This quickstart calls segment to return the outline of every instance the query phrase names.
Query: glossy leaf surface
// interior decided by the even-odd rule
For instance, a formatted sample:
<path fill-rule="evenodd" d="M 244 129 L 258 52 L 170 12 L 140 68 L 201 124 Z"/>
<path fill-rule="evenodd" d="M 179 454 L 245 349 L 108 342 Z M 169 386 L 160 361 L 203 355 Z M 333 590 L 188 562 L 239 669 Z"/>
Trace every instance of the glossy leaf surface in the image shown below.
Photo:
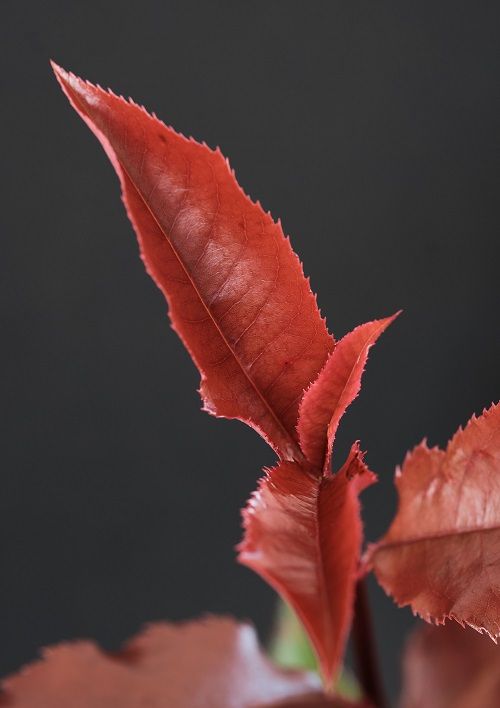
<path fill-rule="evenodd" d="M 177 133 L 142 108 L 86 82 L 54 65 L 55 73 L 70 102 L 103 145 L 120 179 L 126 208 L 135 229 L 146 268 L 168 300 L 171 321 L 201 372 L 201 394 L 205 409 L 214 415 L 243 420 L 259 431 L 283 459 L 301 459 L 296 430 L 299 403 L 304 390 L 317 375 L 334 346 L 298 260 L 280 226 L 242 191 L 222 154 Z"/>
<path fill-rule="evenodd" d="M 333 444 L 340 420 L 347 408 L 358 395 L 361 385 L 361 379 L 368 356 L 369 349 L 398 315 L 392 317 L 374 321 L 359 326 L 340 340 L 317 378 L 304 395 L 299 410 L 298 432 L 302 450 L 311 464 L 326 471 L 330 469 L 331 457 Z"/>
<path fill-rule="evenodd" d="M 500 704 L 500 647 L 491 642 L 487 642 L 472 630 L 449 622 L 443 627 L 434 627 L 426 625 L 418 628 L 412 636 L 405 651 L 403 662 L 403 690 L 400 704 L 401 708 L 498 708 Z"/>
<path fill-rule="evenodd" d="M 149 627 L 136 637 L 119 654 L 107 654 L 90 641 L 72 642 L 44 650 L 43 659 L 24 668 L 20 673 L 4 680 L 0 705 L 15 708 L 138 708 L 142 706 L 153 708 L 253 708 L 305 695 L 312 706 L 322 697 L 311 692 L 318 689 L 318 678 L 309 673 L 291 672 L 276 668 L 260 652 L 253 628 L 227 619 L 209 618 L 205 620 L 174 625 L 158 624 Z"/>
<path fill-rule="evenodd" d="M 330 685 L 335 678 L 343 652 L 352 617 L 352 606 L 362 533 L 358 496 L 361 491 L 374 481 L 374 475 L 366 468 L 356 444 L 352 449 L 348 459 L 338 474 L 320 477 L 307 473 L 295 463 L 283 462 L 267 472 L 244 512 L 245 537 L 239 548 L 239 561 L 257 572 L 287 600 L 305 625 L 318 658 L 325 684 Z"/>
<path fill-rule="evenodd" d="M 382 586 L 401 605 L 410 604 L 413 610 L 425 619 L 441 623 L 449 617 L 496 637 L 500 636 L 500 405 L 495 405 L 477 418 L 473 417 L 464 429 L 457 432 L 445 451 L 436 448 L 430 449 L 423 443 L 407 456 L 402 468 L 396 472 L 396 483 L 399 494 L 399 509 L 389 531 L 369 553 L 368 558 Z"/>

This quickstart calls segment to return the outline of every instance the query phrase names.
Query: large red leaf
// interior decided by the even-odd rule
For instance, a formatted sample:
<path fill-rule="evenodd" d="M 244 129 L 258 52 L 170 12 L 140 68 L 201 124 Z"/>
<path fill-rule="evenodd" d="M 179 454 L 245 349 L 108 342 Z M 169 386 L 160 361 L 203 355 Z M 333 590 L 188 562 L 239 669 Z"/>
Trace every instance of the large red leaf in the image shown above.
<path fill-rule="evenodd" d="M 358 494 L 376 479 L 364 464 L 361 453 L 355 444 L 343 468 L 335 475 L 319 476 L 305 472 L 297 463 L 283 462 L 265 474 L 243 514 L 245 537 L 239 548 L 239 561 L 257 572 L 286 599 L 295 610 L 306 628 L 318 657 L 325 684 L 331 685 L 341 660 L 352 617 L 353 596 L 362 536 Z"/>
<path fill-rule="evenodd" d="M 302 697 L 276 702 L 268 706 L 262 706 L 262 708 L 373 708 L 368 702 L 364 701 L 354 703 L 338 696 L 330 697 L 319 694 L 310 694 Z"/>
<path fill-rule="evenodd" d="M 340 420 L 347 408 L 359 393 L 362 376 L 370 348 L 382 333 L 392 322 L 399 313 L 391 317 L 363 324 L 345 336 L 337 345 L 317 378 L 303 396 L 299 409 L 298 431 L 301 448 L 310 463 L 319 468 L 323 467 L 325 471 L 330 469 L 332 449 L 334 440 Z"/>
<path fill-rule="evenodd" d="M 449 617 L 496 637 L 500 637 L 500 403 L 484 412 L 479 418 L 473 417 L 464 430 L 458 430 L 446 450 L 430 449 L 423 443 L 407 456 L 402 469 L 397 471 L 396 480 L 400 500 L 398 512 L 386 535 L 369 551 L 368 560 L 385 590 L 401 605 L 410 604 L 413 610 L 425 619 L 442 623 Z"/>
<path fill-rule="evenodd" d="M 318 688 L 318 680 L 313 674 L 279 669 L 273 665 L 260 653 L 253 627 L 229 619 L 209 618 L 202 621 L 177 624 L 154 624 L 136 637 L 119 654 L 106 654 L 91 641 L 80 641 L 64 644 L 44 650 L 43 659 L 25 668 L 18 674 L 4 680 L 0 704 L 9 708 L 129 708 L 242 708 L 268 705 L 275 701 L 282 701 L 305 695 L 312 706 L 322 697 L 309 694 Z"/>
<path fill-rule="evenodd" d="M 54 65 L 55 73 L 70 102 L 103 145 L 120 178 L 125 205 L 136 232 L 145 266 L 168 300 L 172 324 L 190 352 L 201 373 L 201 393 L 205 409 L 214 415 L 242 419 L 260 432 L 284 460 L 301 459 L 296 430 L 299 403 L 304 390 L 316 376 L 334 347 L 300 264 L 280 226 L 242 191 L 222 154 L 177 133 L 142 108 L 86 82 Z"/>
<path fill-rule="evenodd" d="M 500 647 L 490 642 L 486 642 L 476 633 L 455 623 L 448 623 L 443 627 L 434 627 L 427 625 L 418 628 L 410 639 L 404 655 L 403 668 L 403 690 L 400 704 L 402 708 L 498 708 L 500 704 Z"/>

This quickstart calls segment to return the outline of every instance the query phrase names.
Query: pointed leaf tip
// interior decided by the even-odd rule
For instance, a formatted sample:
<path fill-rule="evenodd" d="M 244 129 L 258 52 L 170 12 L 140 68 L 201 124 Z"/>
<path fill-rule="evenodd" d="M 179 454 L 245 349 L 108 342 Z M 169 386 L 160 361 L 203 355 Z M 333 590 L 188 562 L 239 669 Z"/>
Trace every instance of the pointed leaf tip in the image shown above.
<path fill-rule="evenodd" d="M 50 65 L 54 73 L 57 80 L 62 87 L 68 87 L 71 74 L 66 70 L 55 62 L 52 58 L 50 61 Z"/>
<path fill-rule="evenodd" d="M 332 450 L 339 422 L 348 407 L 359 393 L 362 376 L 370 348 L 402 311 L 399 311 L 392 316 L 360 325 L 338 342 L 315 381 L 304 394 L 299 409 L 298 432 L 301 448 L 310 463 L 325 472 L 330 469 Z"/>

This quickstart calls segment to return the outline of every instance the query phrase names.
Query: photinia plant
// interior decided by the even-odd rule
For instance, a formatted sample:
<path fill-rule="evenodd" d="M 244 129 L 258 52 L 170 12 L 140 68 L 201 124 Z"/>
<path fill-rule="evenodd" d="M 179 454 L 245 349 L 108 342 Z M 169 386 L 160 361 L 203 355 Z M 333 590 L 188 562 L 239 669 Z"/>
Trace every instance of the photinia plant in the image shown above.
<path fill-rule="evenodd" d="M 324 691 L 312 673 L 281 670 L 260 654 L 251 627 L 216 617 L 180 625 L 153 625 L 120 652 L 109 656 L 87 641 L 48 650 L 43 660 L 4 682 L 3 705 L 22 707 L 207 706 L 384 706 L 384 698 L 377 675 L 363 576 L 371 571 L 399 605 L 408 605 L 428 623 L 447 626 L 420 629 L 407 651 L 402 706 L 500 706 L 500 656 L 494 645 L 466 630 L 466 625 L 495 639 L 500 636 L 500 405 L 494 405 L 457 432 L 445 451 L 422 444 L 409 454 L 395 477 L 400 499 L 398 512 L 386 535 L 362 554 L 363 538 L 359 494 L 376 480 L 355 440 L 346 460 L 337 460 L 335 438 L 342 417 L 359 392 L 369 350 L 398 314 L 362 324 L 337 341 L 328 330 L 300 263 L 280 225 L 244 193 L 222 153 L 179 134 L 139 106 L 87 82 L 53 64 L 55 74 L 70 103 L 100 141 L 118 174 L 126 209 L 135 230 L 146 269 L 167 299 L 172 324 L 200 371 L 203 409 L 216 417 L 237 418 L 254 428 L 276 452 L 277 463 L 266 471 L 243 513 L 244 537 L 238 547 L 238 561 L 256 571 L 292 607 L 306 631 L 318 661 Z M 337 680 L 351 628 L 363 697 L 351 704 L 339 694 Z"/>

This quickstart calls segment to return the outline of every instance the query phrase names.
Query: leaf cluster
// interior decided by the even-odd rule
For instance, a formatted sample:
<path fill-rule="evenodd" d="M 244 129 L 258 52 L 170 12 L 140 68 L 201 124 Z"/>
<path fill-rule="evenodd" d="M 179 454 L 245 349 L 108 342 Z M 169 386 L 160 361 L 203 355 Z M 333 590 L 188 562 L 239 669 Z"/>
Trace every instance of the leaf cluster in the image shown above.
<path fill-rule="evenodd" d="M 376 480 L 356 440 L 346 460 L 336 460 L 335 437 L 343 415 L 359 393 L 369 350 L 397 315 L 363 323 L 338 340 L 328 330 L 300 263 L 279 223 L 243 192 L 222 153 L 177 133 L 140 107 L 54 66 L 56 77 L 73 107 L 98 138 L 117 172 L 127 213 L 136 232 L 145 267 L 168 301 L 170 321 L 200 371 L 203 409 L 214 416 L 239 419 L 254 428 L 276 452 L 276 464 L 265 472 L 243 512 L 244 537 L 238 547 L 238 561 L 256 571 L 294 610 L 304 626 L 318 660 L 325 694 L 312 674 L 278 669 L 259 653 L 252 628 L 219 618 L 180 626 L 160 625 L 147 629 L 116 656 L 108 656 L 86 641 L 50 650 L 42 662 L 5 682 L 4 704 L 21 707 L 100 706 L 282 706 L 348 705 L 334 690 L 352 623 L 356 584 L 369 571 L 400 606 L 408 605 L 426 621 L 447 627 L 427 627 L 414 637 L 406 655 L 403 708 L 500 705 L 499 656 L 494 645 L 462 628 L 466 625 L 496 640 L 500 635 L 500 405 L 494 405 L 457 432 L 445 450 L 418 445 L 395 473 L 400 507 L 386 535 L 364 552 L 359 494 Z"/>

